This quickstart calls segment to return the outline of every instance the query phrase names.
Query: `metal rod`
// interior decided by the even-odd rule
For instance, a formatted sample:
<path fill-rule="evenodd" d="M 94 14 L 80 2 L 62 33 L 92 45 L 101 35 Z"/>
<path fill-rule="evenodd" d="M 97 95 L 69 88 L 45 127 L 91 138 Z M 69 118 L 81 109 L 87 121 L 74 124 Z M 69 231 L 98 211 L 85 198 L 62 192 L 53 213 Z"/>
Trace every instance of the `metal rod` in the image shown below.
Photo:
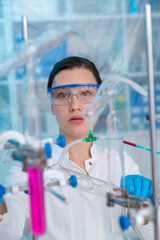
<path fill-rule="evenodd" d="M 27 16 L 22 16 L 22 33 L 24 42 L 27 43 L 28 41 L 28 21 Z M 27 64 L 23 67 L 25 67 L 25 73 L 27 73 Z"/>
<path fill-rule="evenodd" d="M 28 64 L 25 65 L 25 72 L 28 73 L 29 77 L 28 75 L 28 95 L 31 91 L 30 92 L 31 84 L 31 80 L 33 76 L 34 70 L 33 59 L 31 58 L 28 59 Z M 22 27 L 23 39 L 26 44 L 28 41 L 28 25 L 27 16 L 22 16 Z M 29 116 L 29 124 L 30 132 L 33 137 L 34 134 L 33 125 L 33 121 L 31 117 L 30 116 L 29 114 L 28 118 Z M 38 131 L 40 131 L 39 128 L 39 116 L 40 115 L 36 114 L 36 123 L 38 126 Z M 33 234 L 33 240 L 38 240 L 38 237 Z M 39 132 L 38 135 L 40 135 Z M 31 79 L 30 78 L 31 75 Z M 39 114 L 39 111 L 38 112 Z"/>
<path fill-rule="evenodd" d="M 28 28 L 27 17 L 26 16 L 22 16 L 22 26 L 23 40 L 26 42 L 28 39 Z"/>
<path fill-rule="evenodd" d="M 33 60 L 33 56 L 28 56 L 28 61 L 25 66 L 25 73 L 26 73 L 28 78 L 27 89 L 28 97 L 26 100 L 27 103 L 25 107 L 28 116 L 29 130 L 31 136 L 35 136 L 39 139 L 40 139 L 41 133 L 40 115 L 40 111 L 38 107 L 38 103 L 37 88 L 37 83 L 35 77 L 35 65 Z M 22 19 L 22 27 L 23 39 L 27 46 L 28 40 L 29 42 L 28 35 L 28 25 L 27 16 L 23 16 Z M 28 102 L 31 97 L 31 95 L 33 99 L 30 101 L 34 101 L 33 102 L 30 109 L 30 103 Z"/>
<path fill-rule="evenodd" d="M 152 169 L 153 189 L 153 201 L 155 209 L 155 221 L 154 219 L 155 227 L 155 240 L 159 240 L 158 218 L 158 199 L 157 201 L 158 195 L 158 171 L 157 173 L 158 166 L 157 168 L 158 164 L 156 153 L 157 148 L 156 131 L 156 126 L 155 107 L 155 101 L 154 86 L 154 82 L 153 53 L 152 34 L 152 29 L 151 10 L 151 6 L 150 4 L 146 4 L 145 8 L 146 18 L 146 24 L 147 44 L 148 66 L 148 75 L 149 95 L 149 102 L 150 122 L 150 128 L 151 146 L 152 152 L 151 150 L 152 162 Z"/>

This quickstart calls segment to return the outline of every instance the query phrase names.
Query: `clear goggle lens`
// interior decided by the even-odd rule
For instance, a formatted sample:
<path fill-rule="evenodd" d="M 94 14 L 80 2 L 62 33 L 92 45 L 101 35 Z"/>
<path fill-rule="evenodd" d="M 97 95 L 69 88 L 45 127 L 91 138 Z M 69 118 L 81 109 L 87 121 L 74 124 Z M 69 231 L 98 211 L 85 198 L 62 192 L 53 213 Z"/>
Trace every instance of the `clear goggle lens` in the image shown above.
<path fill-rule="evenodd" d="M 96 95 L 99 85 L 97 84 L 90 84 L 92 85 L 83 86 L 83 85 L 71 87 L 67 86 L 68 87 L 63 87 L 61 86 L 49 89 L 48 88 L 48 93 L 52 104 L 62 106 L 69 105 L 71 101 L 73 96 L 76 95 L 76 96 L 81 103 L 84 104 L 91 103 L 94 99 Z M 72 84 L 71 86 L 73 86 Z"/>

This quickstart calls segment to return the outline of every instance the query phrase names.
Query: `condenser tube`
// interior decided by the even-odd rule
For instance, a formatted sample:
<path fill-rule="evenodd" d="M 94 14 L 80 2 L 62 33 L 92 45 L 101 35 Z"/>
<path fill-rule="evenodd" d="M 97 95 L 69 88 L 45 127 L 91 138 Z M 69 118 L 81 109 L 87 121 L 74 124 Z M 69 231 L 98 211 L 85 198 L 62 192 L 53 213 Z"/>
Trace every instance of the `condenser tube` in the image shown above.
<path fill-rule="evenodd" d="M 88 176 L 88 175 L 81 173 L 62 167 L 63 168 L 59 169 L 64 175 L 66 179 L 70 179 L 68 178 L 72 175 L 75 175 L 77 179 L 77 189 L 88 192 L 88 193 L 92 193 L 92 194 L 100 196 L 105 197 L 107 191 L 108 192 L 113 192 L 114 189 L 118 187 L 117 186 L 110 182 L 106 182 L 93 177 Z"/>

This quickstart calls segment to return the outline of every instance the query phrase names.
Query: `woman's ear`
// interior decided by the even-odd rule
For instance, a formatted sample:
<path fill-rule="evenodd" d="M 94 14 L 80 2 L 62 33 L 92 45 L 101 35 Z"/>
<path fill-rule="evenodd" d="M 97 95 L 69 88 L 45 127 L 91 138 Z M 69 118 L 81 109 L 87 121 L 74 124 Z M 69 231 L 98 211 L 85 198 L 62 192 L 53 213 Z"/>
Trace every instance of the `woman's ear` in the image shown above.
<path fill-rule="evenodd" d="M 55 115 L 53 104 L 51 104 L 51 109 L 52 115 Z"/>

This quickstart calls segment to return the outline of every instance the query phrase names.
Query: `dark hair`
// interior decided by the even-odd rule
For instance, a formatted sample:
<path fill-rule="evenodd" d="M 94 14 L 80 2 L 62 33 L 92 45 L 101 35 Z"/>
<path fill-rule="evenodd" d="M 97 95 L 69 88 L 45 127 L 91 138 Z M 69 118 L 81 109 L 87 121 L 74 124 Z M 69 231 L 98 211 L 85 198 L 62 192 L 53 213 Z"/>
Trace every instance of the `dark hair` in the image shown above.
<path fill-rule="evenodd" d="M 55 64 L 49 76 L 48 83 L 47 89 L 48 87 L 48 89 L 52 87 L 52 85 L 54 78 L 60 71 L 70 69 L 78 68 L 82 68 L 90 70 L 93 74 L 98 84 L 101 84 L 102 82 L 101 78 L 100 77 L 99 73 L 94 63 L 87 59 L 80 57 L 75 56 L 71 56 L 63 59 Z"/>

